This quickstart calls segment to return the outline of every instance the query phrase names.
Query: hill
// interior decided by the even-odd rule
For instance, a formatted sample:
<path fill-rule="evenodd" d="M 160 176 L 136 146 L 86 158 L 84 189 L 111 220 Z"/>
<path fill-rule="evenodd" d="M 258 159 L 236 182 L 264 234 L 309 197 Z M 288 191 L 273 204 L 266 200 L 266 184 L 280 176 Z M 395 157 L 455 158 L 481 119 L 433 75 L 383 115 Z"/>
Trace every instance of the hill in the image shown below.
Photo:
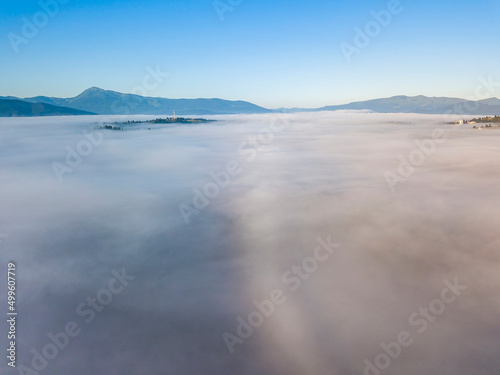
<path fill-rule="evenodd" d="M 70 98 L 57 98 L 42 96 L 22 99 L 31 102 L 36 102 L 79 109 L 84 111 L 88 111 L 100 114 L 112 115 L 145 114 L 155 115 L 170 114 L 174 111 L 180 115 L 237 114 L 267 113 L 272 111 L 267 109 L 245 101 L 232 101 L 220 99 L 171 99 L 155 97 L 148 97 L 132 94 L 125 94 L 113 91 L 93 87 L 86 90 L 76 97 Z"/>
<path fill-rule="evenodd" d="M 379 113 L 408 113 L 431 114 L 464 114 L 473 115 L 478 114 L 491 115 L 500 113 L 500 100 L 496 98 L 492 98 L 479 101 L 473 101 L 457 98 L 417 96 L 413 97 L 405 96 L 396 96 L 388 98 L 371 100 L 351 103 L 343 105 L 328 106 L 316 109 L 317 111 L 328 110 L 369 110 Z"/>
<path fill-rule="evenodd" d="M 352 102 L 347 104 L 326 106 L 318 108 L 299 108 L 270 110 L 245 101 L 232 101 L 220 99 L 171 99 L 156 97 L 148 97 L 132 94 L 126 94 L 93 87 L 72 98 L 63 98 L 40 96 L 22 99 L 11 97 L 0 97 L 0 99 L 14 100 L 48 105 L 67 108 L 58 110 L 55 114 L 86 114 L 90 113 L 108 115 L 135 115 L 139 114 L 152 115 L 162 115 L 171 114 L 175 111 L 177 115 L 251 114 L 257 114 L 277 112 L 305 112 L 347 110 L 366 110 L 378 113 L 407 113 L 430 114 L 485 115 L 500 115 L 500 99 L 493 98 L 477 101 L 445 97 L 407 96 L 398 96 L 364 101 Z M 49 109 L 45 112 L 44 107 L 33 107 L 34 109 L 25 108 L 12 114 L 0 115 L 1 116 L 23 116 L 23 109 L 29 113 L 33 110 L 40 115 L 48 115 L 55 108 Z M 71 113 L 73 109 L 80 110 L 80 113 Z M 26 114 L 27 117 L 35 114 Z"/>
<path fill-rule="evenodd" d="M 348 110 L 366 110 L 378 113 L 406 113 L 429 114 L 447 114 L 470 115 L 494 115 L 500 113 L 500 99 L 493 98 L 477 101 L 472 101 L 458 98 L 415 96 L 413 97 L 400 95 L 392 97 L 355 102 L 339 105 L 334 105 L 311 109 L 312 108 L 294 108 L 290 109 L 282 108 L 274 112 L 306 112 L 325 111 Z"/>
<path fill-rule="evenodd" d="M 52 116 L 75 115 L 92 115 L 95 114 L 90 112 L 69 108 L 42 103 L 32 103 L 20 100 L 12 99 L 0 99 L 0 117 L 18 117 L 41 116 Z"/>

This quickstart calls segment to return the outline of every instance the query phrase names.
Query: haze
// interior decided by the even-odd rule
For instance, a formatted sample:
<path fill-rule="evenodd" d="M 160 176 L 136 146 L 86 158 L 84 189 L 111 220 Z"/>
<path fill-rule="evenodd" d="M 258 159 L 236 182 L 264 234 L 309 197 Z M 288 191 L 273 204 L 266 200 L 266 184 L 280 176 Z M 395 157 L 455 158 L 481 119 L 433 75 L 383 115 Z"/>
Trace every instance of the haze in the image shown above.
<path fill-rule="evenodd" d="M 365 358 L 372 362 L 383 351 L 380 344 L 394 342 L 402 331 L 410 332 L 413 341 L 381 374 L 493 375 L 500 366 L 499 313 L 498 197 L 500 131 L 443 124 L 458 119 L 452 116 L 393 115 L 358 112 L 323 112 L 280 115 L 214 116 L 215 123 L 187 126 L 162 126 L 126 131 L 102 130 L 103 141 L 59 182 L 52 163 L 65 163 L 68 149 L 87 139 L 81 132 L 95 132 L 96 122 L 120 120 L 116 117 L 3 119 L 0 125 L 1 232 L 7 236 L 0 243 L 2 264 L 15 259 L 19 276 L 18 364 L 31 367 L 32 349 L 39 351 L 50 341 L 47 335 L 64 330 L 66 322 L 76 321 L 81 331 L 44 369 L 45 374 L 180 374 L 303 374 L 356 375 L 365 372 Z M 232 354 L 222 336 L 226 332 L 236 335 L 238 317 L 246 318 L 255 308 L 254 301 L 265 301 L 276 288 L 284 292 L 286 299 Z M 179 211 L 179 204 L 193 205 L 193 189 L 202 190 L 212 179 L 209 173 L 223 171 L 231 160 L 237 161 L 242 171 L 187 223 Z M 76 313 L 78 306 L 107 286 L 115 271 L 136 277 L 88 324 Z M 283 273 L 313 254 L 319 237 L 340 244 L 294 292 L 282 280 Z M 435 129 L 442 129 L 442 140 L 409 177 L 390 188 L 386 180 L 387 171 L 397 174 L 401 156 L 406 159 L 417 149 L 415 141 L 430 140 Z M 440 298 L 447 281 L 464 286 L 459 295 L 420 334 L 409 322 L 410 315 Z M 273 139 L 249 161 L 247 140 L 276 123 Z M 152 118 L 135 115 L 129 119 Z"/>

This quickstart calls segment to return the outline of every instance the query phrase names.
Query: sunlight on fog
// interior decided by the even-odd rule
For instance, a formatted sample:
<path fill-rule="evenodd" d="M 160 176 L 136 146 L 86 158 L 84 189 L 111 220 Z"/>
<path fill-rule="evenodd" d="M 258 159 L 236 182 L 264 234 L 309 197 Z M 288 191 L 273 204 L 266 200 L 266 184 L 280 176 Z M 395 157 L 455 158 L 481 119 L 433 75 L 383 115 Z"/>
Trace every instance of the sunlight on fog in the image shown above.
<path fill-rule="evenodd" d="M 409 332 L 412 341 L 381 373 L 389 375 L 409 374 L 478 375 L 500 366 L 498 332 L 500 325 L 498 294 L 500 280 L 498 188 L 500 181 L 500 129 L 478 131 L 467 126 L 446 125 L 454 116 L 338 112 L 228 116 L 212 116 L 218 122 L 196 125 L 162 126 L 126 131 L 97 130 L 95 122 L 114 121 L 113 117 L 1 119 L 0 132 L 1 233 L 9 235 L 2 243 L 3 264 L 15 257 L 23 283 L 17 303 L 23 315 L 19 330 L 19 363 L 31 367 L 32 349 L 41 352 L 49 333 L 63 330 L 67 321 L 77 322 L 82 331 L 53 361 L 49 361 L 45 373 L 82 375 L 91 373 L 114 374 L 328 374 L 362 374 L 383 350 L 382 345 L 397 341 L 400 332 Z M 77 306 L 106 286 L 115 269 L 136 276 L 89 324 L 77 312 Z M 245 340 L 238 336 L 239 316 L 244 320 L 276 290 L 282 291 L 281 302 Z M 410 317 L 422 307 L 427 309 L 456 278 L 464 287 L 443 312 L 417 324 Z M 58 180 L 53 163 L 65 165 L 68 152 L 86 139 L 83 131 L 103 138 Z M 230 161 L 237 162 L 238 172 L 211 198 L 204 196 L 207 206 L 194 207 L 195 189 L 202 193 L 214 175 L 224 176 Z M 340 246 L 330 253 L 324 248 L 316 268 L 298 280 L 292 266 L 300 266 L 327 237 Z M 418 147 L 416 141 L 430 141 L 436 128 L 442 131 L 423 157 L 404 178 L 397 169 Z M 238 338 L 230 353 L 224 332 Z M 400 180 L 390 188 L 387 171 Z M 191 207 L 187 222 L 179 206 Z M 373 367 L 365 374 L 378 375 Z M 131 116 L 136 120 L 152 116 Z"/>

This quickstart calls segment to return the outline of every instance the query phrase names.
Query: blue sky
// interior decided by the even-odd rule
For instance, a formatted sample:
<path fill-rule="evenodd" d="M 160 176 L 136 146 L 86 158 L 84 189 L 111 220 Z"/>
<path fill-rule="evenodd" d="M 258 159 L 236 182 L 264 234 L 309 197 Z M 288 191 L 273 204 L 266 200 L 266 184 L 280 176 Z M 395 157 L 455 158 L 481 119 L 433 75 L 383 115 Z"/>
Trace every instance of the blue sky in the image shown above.
<path fill-rule="evenodd" d="M 150 0 L 134 1 L 60 0 L 59 9 L 43 26 L 43 16 L 38 13 L 40 24 L 37 33 L 20 44 L 16 53 L 10 40 L 13 34 L 23 37 L 23 17 L 32 23 L 37 12 L 45 12 L 38 1 L 26 0 L 19 2 L 0 0 L 2 8 L 0 16 L 0 94 L 24 97 L 40 95 L 71 97 L 92 86 L 128 93 L 141 84 L 149 66 L 170 73 L 156 88 L 148 90 L 148 95 L 175 98 L 217 97 L 234 100 L 247 100 L 266 107 L 313 107 L 397 95 L 414 95 L 472 97 L 481 77 L 492 75 L 500 82 L 500 34 L 495 20 L 500 12 L 498 1 L 490 0 L 465 1 L 461 0 L 400 0 L 400 13 L 391 15 L 390 22 L 369 38 L 369 43 L 347 61 L 340 47 L 343 42 L 354 47 L 355 28 L 365 29 L 375 19 L 370 12 L 388 10 L 390 1 L 248 0 L 220 0 L 219 4 L 232 8 L 221 21 L 212 0 Z"/>

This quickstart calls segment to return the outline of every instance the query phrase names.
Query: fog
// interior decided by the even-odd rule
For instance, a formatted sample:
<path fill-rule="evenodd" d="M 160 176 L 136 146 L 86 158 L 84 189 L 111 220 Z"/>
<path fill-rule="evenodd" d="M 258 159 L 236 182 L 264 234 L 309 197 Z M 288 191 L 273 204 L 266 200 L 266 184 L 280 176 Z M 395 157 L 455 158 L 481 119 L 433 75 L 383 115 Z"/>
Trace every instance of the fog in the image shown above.
<path fill-rule="evenodd" d="M 333 112 L 209 117 L 218 122 L 193 125 L 162 125 L 119 131 L 96 129 L 102 122 L 120 119 L 112 116 L 0 119 L 0 233 L 5 235 L 0 244 L 2 280 L 6 280 L 6 265 L 10 260 L 17 264 L 17 369 L 4 365 L 5 374 L 30 373 L 33 358 L 52 342 L 48 335 L 63 331 L 68 322 L 76 322 L 81 332 L 60 348 L 54 358 L 39 361 L 39 373 L 55 375 L 120 374 L 215 374 L 332 375 L 385 374 L 496 375 L 500 367 L 499 236 L 500 130 L 444 124 L 457 116 L 340 112 Z M 87 324 L 76 308 L 108 287 L 110 280 L 123 270 L 134 278 Z M 239 316 L 247 322 L 250 314 L 276 290 L 283 292 L 281 300 L 246 339 L 238 336 Z M 323 259 L 302 279 L 291 284 L 291 268 L 314 256 L 319 240 L 339 244 L 322 250 Z M 231 180 L 210 197 L 193 199 L 214 183 L 211 173 Z M 394 344 L 391 358 L 381 345 L 397 341 L 402 332 L 407 332 L 406 345 Z M 85 155 L 79 155 L 72 167 L 67 164 L 68 149 L 77 150 L 78 144 Z M 427 319 L 417 324 L 414 313 L 433 304 Z M 2 324 L 2 341 L 7 348 L 6 323 Z M 127 119 L 147 119 L 151 116 L 131 116 Z M 459 285 L 456 295 L 448 286 Z M 8 307 L 2 294 L 2 310 Z M 90 139 L 95 141 L 87 156 Z M 421 151 L 416 141 L 428 149 Z"/>

